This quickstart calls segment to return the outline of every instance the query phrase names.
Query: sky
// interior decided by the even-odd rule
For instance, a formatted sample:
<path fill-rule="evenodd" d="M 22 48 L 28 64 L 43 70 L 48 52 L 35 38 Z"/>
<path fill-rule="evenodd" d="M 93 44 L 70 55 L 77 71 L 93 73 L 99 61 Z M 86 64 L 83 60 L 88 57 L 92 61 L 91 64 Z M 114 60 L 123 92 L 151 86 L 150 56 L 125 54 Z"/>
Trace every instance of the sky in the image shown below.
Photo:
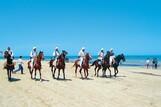
<path fill-rule="evenodd" d="M 101 48 L 104 48 L 106 51 L 113 47 L 115 54 L 123 53 L 127 55 L 160 55 L 161 53 L 161 1 L 157 0 L 0 0 L 0 50 L 4 51 L 9 45 L 14 52 L 15 55 L 29 55 L 30 51 L 31 51 L 33 46 L 36 46 L 38 50 L 43 50 L 46 55 L 52 55 L 53 50 L 57 45 L 61 50 L 63 49 L 68 51 L 70 55 L 77 55 L 81 47 L 85 47 L 87 52 L 96 55 Z"/>

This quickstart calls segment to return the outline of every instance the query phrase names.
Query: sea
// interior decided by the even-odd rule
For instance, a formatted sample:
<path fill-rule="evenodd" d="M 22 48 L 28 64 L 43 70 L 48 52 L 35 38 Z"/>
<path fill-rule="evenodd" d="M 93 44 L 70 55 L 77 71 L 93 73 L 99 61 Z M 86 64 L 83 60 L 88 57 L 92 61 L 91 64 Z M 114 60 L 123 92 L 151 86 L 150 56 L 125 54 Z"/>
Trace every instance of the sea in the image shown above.
<path fill-rule="evenodd" d="M 158 66 L 160 66 L 161 64 L 161 55 L 127 55 L 126 57 L 125 55 L 126 61 L 125 62 L 121 62 L 120 65 L 123 66 L 145 66 L 147 58 L 149 58 L 151 61 L 151 63 L 153 59 L 156 58 L 157 58 L 158 62 Z M 69 60 L 69 62 L 73 62 L 77 59 L 79 58 L 76 56 L 67 56 L 67 57 Z M 53 57 L 51 56 L 45 56 L 45 60 L 48 61 Z M 30 57 L 28 56 L 23 56 L 23 60 L 29 60 Z M 91 64 L 95 59 L 96 61 L 97 57 L 98 56 L 92 56 Z M 3 60 L 3 58 L 1 55 L 0 60 Z M 15 60 L 19 58 L 17 57 L 16 55 Z"/>

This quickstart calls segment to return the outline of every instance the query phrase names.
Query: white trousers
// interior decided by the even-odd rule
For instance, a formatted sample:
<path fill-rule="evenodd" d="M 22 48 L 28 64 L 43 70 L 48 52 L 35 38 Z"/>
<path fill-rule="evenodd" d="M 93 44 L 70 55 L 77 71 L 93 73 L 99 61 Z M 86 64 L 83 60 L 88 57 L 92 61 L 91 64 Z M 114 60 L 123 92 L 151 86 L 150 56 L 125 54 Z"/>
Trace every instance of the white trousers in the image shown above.
<path fill-rule="evenodd" d="M 80 67 L 82 67 L 83 59 L 85 58 L 81 57 L 80 58 Z"/>

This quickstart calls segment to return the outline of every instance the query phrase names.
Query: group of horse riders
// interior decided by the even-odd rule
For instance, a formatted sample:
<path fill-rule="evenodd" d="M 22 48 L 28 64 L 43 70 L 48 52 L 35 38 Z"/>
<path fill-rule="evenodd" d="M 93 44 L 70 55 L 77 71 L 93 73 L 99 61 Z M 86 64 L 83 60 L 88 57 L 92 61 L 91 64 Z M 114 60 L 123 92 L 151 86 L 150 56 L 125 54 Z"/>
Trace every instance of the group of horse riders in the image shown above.
<path fill-rule="evenodd" d="M 40 51 L 38 55 L 37 48 L 35 47 L 33 47 L 32 51 L 30 53 L 30 60 L 29 62 L 31 63 L 27 63 L 29 64 L 28 67 L 34 68 L 29 70 L 31 74 L 31 79 L 32 77 L 32 73 L 35 66 L 36 61 L 34 60 L 37 59 L 39 54 L 44 52 L 42 51 Z M 80 73 L 83 67 L 82 66 L 82 65 L 84 61 L 85 60 L 87 55 L 88 55 L 89 59 L 93 59 L 92 58 L 89 54 L 88 52 L 87 54 L 84 47 L 82 47 L 78 54 L 78 64 L 79 62 L 78 66 L 80 67 Z M 14 66 L 13 62 L 14 56 L 13 52 L 9 46 L 5 52 L 4 52 L 4 58 L 7 59 L 6 64 L 6 66 L 9 62 L 9 64 L 13 65 L 13 67 L 11 71 L 9 70 L 6 71 L 10 72 L 8 71 L 13 72 Z M 68 53 L 66 51 L 62 51 L 62 53 L 60 53 L 59 49 L 57 46 L 54 50 L 53 55 L 53 62 L 55 62 L 55 67 L 58 65 L 58 57 L 60 60 L 60 56 L 63 55 L 64 52 Z M 98 55 L 98 59 L 97 60 L 99 65 L 102 65 L 103 63 L 104 58 L 105 60 L 105 52 L 103 48 L 99 51 Z M 108 51 L 107 52 L 109 56 L 109 63 L 111 67 L 115 62 L 115 58 L 114 53 L 112 48 Z M 61 68 L 63 71 L 64 73 L 65 66 L 65 62 L 62 63 L 63 67 Z M 41 76 L 41 63 L 42 57 L 40 61 L 39 65 L 40 63 L 40 66 L 39 70 Z M 89 61 L 88 59 L 86 66 L 87 64 L 86 68 L 87 67 L 86 69 L 90 68 L 89 67 Z M 54 73 L 55 76 L 55 72 L 56 68 L 55 68 Z M 7 57 L 5 57 L 6 56 L 7 54 Z M 86 77 L 88 76 L 87 74 Z M 35 71 L 36 73 L 36 70 Z M 52 71 L 53 73 L 53 70 Z"/>
<path fill-rule="evenodd" d="M 80 51 L 78 55 L 80 60 L 80 66 L 82 66 L 82 63 L 86 53 L 85 50 L 84 46 Z M 100 66 L 103 60 L 105 55 L 105 52 L 103 48 L 102 47 L 99 53 L 98 54 L 98 58 Z M 109 50 L 110 54 L 110 58 L 109 62 L 112 67 L 112 64 L 116 61 L 114 60 L 115 56 L 112 48 Z M 90 57 L 91 57 L 91 56 L 90 55 Z"/>

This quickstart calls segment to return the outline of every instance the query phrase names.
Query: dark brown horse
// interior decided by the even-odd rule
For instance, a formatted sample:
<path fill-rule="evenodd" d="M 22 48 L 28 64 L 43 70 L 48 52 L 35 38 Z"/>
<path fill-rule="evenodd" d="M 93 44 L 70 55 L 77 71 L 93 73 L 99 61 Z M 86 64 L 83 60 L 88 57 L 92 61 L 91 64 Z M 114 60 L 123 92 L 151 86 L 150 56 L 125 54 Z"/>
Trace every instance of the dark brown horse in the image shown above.
<path fill-rule="evenodd" d="M 60 74 L 60 70 L 64 71 L 63 72 L 63 78 L 65 81 L 65 65 L 66 55 L 68 54 L 64 49 L 60 55 L 59 55 L 57 59 L 55 67 L 53 64 L 54 60 L 52 60 L 50 61 L 50 65 L 52 73 L 53 78 L 55 79 L 55 73 L 58 68 L 58 74 L 57 79 L 59 79 Z M 53 70 L 54 67 L 54 72 Z"/>
<path fill-rule="evenodd" d="M 14 65 L 15 65 L 13 62 L 13 60 L 10 54 L 6 51 L 4 53 L 4 58 L 8 60 L 7 61 L 6 63 L 5 61 L 4 68 L 7 69 L 8 80 L 11 81 L 11 75 L 14 69 Z"/>
<path fill-rule="evenodd" d="M 31 76 L 31 79 L 33 79 L 33 75 L 32 77 L 33 71 L 35 71 L 35 75 L 34 79 L 36 79 L 36 73 L 38 69 L 40 76 L 40 82 L 42 80 L 41 75 L 41 70 L 42 66 L 41 68 L 41 62 L 44 58 L 44 55 L 42 51 L 39 52 L 39 53 L 34 60 L 34 61 L 33 65 L 30 64 L 32 64 L 30 60 L 28 63 L 28 68 L 30 72 Z"/>
<path fill-rule="evenodd" d="M 94 66 L 95 64 L 95 75 L 98 76 L 99 76 L 99 70 L 102 69 L 102 74 L 103 72 L 102 76 L 105 77 L 106 77 L 106 70 L 108 69 L 110 73 L 110 77 L 112 77 L 110 67 L 111 67 L 109 62 L 110 54 L 108 51 L 104 58 L 101 64 L 102 65 L 100 65 L 98 60 L 94 61 L 92 65 L 90 66 Z M 125 61 L 125 57 L 124 54 L 121 54 L 117 56 L 113 59 L 116 61 L 112 64 L 112 66 L 114 69 L 114 75 L 116 78 L 116 74 L 117 75 L 119 71 L 118 72 L 118 67 L 120 63 L 121 60 Z"/>
<path fill-rule="evenodd" d="M 80 68 L 79 73 L 80 71 L 81 78 L 83 78 L 82 72 L 81 72 L 83 68 L 84 72 L 84 77 L 87 78 L 88 78 L 89 72 L 88 74 L 89 65 L 89 61 L 92 59 L 90 55 L 88 54 L 90 53 L 86 53 L 85 58 L 84 58 L 82 63 L 82 67 L 80 67 L 80 62 L 79 64 L 80 60 L 79 59 L 75 61 L 75 62 L 73 66 L 75 66 L 75 75 L 77 78 L 77 72 L 78 68 Z"/>

